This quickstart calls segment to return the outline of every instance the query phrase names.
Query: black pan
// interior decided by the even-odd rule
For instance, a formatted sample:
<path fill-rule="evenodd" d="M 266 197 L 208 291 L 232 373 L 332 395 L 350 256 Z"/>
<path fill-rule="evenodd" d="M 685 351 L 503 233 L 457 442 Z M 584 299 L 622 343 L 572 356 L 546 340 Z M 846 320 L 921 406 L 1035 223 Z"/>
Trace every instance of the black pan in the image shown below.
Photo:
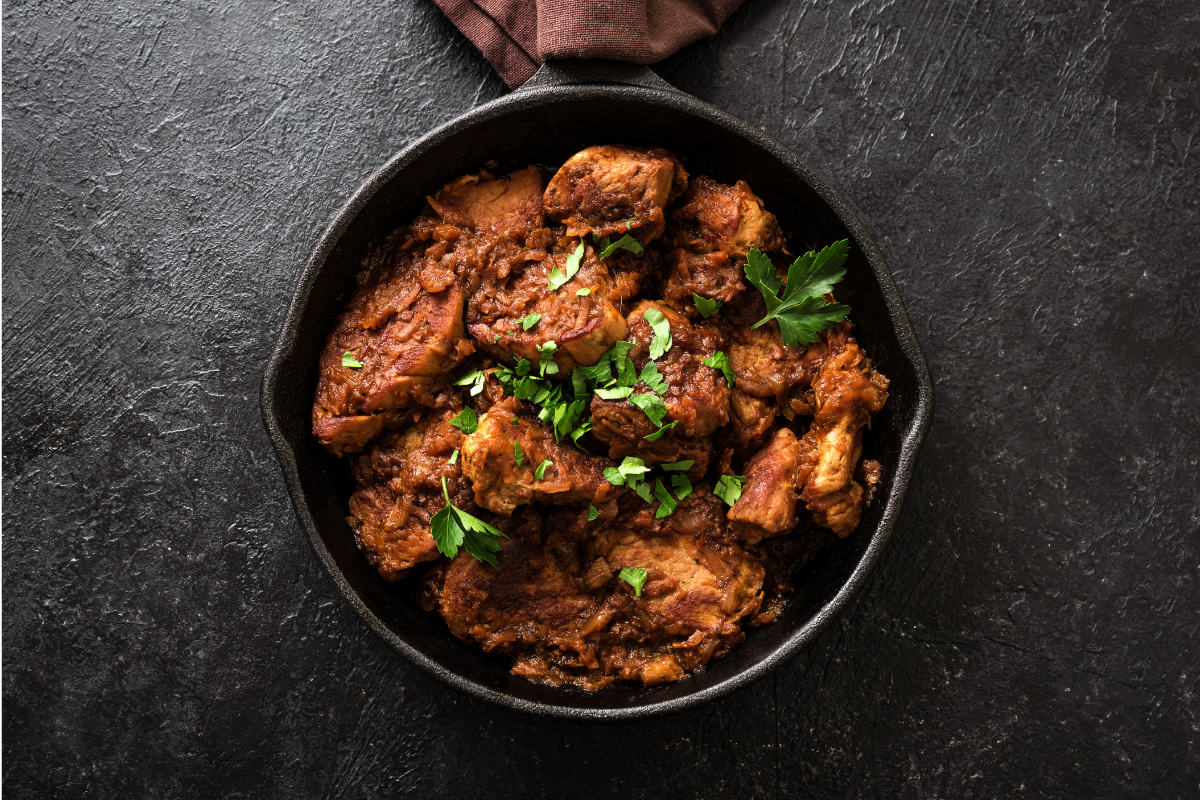
<path fill-rule="evenodd" d="M 759 129 L 669 86 L 647 68 L 608 62 L 583 61 L 548 63 L 520 90 L 461 115 L 405 148 L 366 181 L 332 219 L 303 270 L 261 388 L 261 410 L 300 522 L 315 553 L 342 595 L 376 633 L 408 660 L 454 687 L 480 699 L 548 717 L 613 720 L 648 717 L 682 710 L 730 693 L 784 663 L 815 638 L 866 581 L 893 529 L 932 409 L 932 387 L 926 364 L 884 260 L 860 219 L 836 191 L 779 142 Z M 593 693 L 540 686 L 509 674 L 507 662 L 454 639 L 439 616 L 420 610 L 406 586 L 385 583 L 357 549 L 345 518 L 353 485 L 347 462 L 329 455 L 312 436 L 310 411 L 316 385 L 318 356 L 336 317 L 352 293 L 360 263 L 389 232 L 418 216 L 427 196 L 454 178 L 497 160 L 499 172 L 535 163 L 555 167 L 584 146 L 609 143 L 666 148 L 680 156 L 692 175 L 706 174 L 725 183 L 744 178 L 777 216 L 794 253 L 849 237 L 853 245 L 838 298 L 852 307 L 859 340 L 874 363 L 891 381 L 891 398 L 863 442 L 865 454 L 883 463 L 882 479 L 855 535 L 824 550 L 804 569 L 797 592 L 775 623 L 749 631 L 744 643 L 725 658 L 680 682 L 649 688 L 623 683 Z"/>

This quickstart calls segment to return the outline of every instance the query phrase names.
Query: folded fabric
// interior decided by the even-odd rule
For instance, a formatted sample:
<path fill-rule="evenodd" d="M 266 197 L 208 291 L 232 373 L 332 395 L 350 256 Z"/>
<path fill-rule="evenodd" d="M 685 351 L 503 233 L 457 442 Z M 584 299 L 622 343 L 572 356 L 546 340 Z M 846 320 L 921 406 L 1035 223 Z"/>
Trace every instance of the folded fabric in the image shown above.
<path fill-rule="evenodd" d="M 509 87 L 517 87 L 529 78 L 545 60 L 556 58 L 605 58 L 643 64 L 655 63 L 693 42 L 714 34 L 744 0 L 574 0 L 523 2 L 519 0 L 435 0 L 438 6 L 481 51 Z"/>

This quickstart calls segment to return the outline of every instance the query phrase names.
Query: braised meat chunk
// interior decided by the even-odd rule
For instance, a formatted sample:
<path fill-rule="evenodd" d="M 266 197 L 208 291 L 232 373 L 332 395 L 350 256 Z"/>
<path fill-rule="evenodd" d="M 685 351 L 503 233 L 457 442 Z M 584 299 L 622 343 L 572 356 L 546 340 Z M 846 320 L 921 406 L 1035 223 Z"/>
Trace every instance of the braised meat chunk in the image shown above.
<path fill-rule="evenodd" d="M 346 519 L 354 531 L 359 547 L 384 578 L 391 581 L 399 580 L 417 563 L 436 559 L 439 555 L 431 534 L 431 517 L 445 505 L 441 480 L 446 479 L 452 501 L 461 508 L 473 508 L 470 486 L 462 477 L 460 465 L 450 463 L 451 455 L 461 444 L 461 432 L 448 423 L 458 410 L 453 408 L 443 412 L 427 411 L 407 430 L 388 433 L 373 442 L 354 464 L 353 473 L 358 485 L 349 502 L 351 516 Z"/>
<path fill-rule="evenodd" d="M 754 457 L 745 468 L 746 483 L 738 500 L 728 512 L 731 530 L 748 544 L 755 544 L 762 539 L 789 531 L 797 525 L 797 508 L 799 485 L 796 478 L 805 451 L 789 428 L 780 428 L 771 443 Z"/>
<path fill-rule="evenodd" d="M 436 379 L 451 372 L 460 360 L 475 349 L 464 337 L 462 292 L 452 274 L 440 269 L 437 262 L 460 233 L 456 228 L 420 219 L 402 241 L 393 240 L 375 256 L 359 276 L 359 287 L 328 338 L 319 363 L 319 379 L 313 411 L 313 431 L 322 444 L 336 455 L 358 451 L 384 427 L 388 414 L 415 405 L 438 406 L 447 402 Z"/>
<path fill-rule="evenodd" d="M 672 213 L 672 223 L 666 237 L 671 250 L 667 257 L 669 276 L 664 296 L 667 302 L 681 309 L 691 303 L 693 294 L 729 303 L 747 287 L 742 274 L 746 257 L 752 247 L 767 253 L 783 250 L 785 243 L 776 218 L 766 210 L 745 181 L 739 181 L 733 186 L 719 183 L 701 175 L 691 181 L 688 189 Z"/>
<path fill-rule="evenodd" d="M 712 452 L 706 438 L 729 420 L 729 390 L 720 370 L 703 364 L 703 359 L 710 358 L 723 347 L 723 338 L 715 325 L 693 323 L 685 316 L 661 303 L 642 301 L 628 316 L 628 340 L 634 345 L 629 354 L 640 376 L 651 361 L 651 347 L 656 334 L 646 315 L 657 313 L 669 327 L 670 348 L 653 363 L 668 386 L 661 398 L 667 410 L 661 425 L 676 425 L 657 441 L 647 441 L 645 437 L 660 429 L 635 403 L 636 396 L 653 392 L 644 382 L 635 386 L 633 399 L 605 400 L 598 396 L 592 401 L 591 410 L 595 435 L 609 445 L 611 459 L 637 454 L 649 463 L 662 463 L 665 453 L 675 454 L 680 448 L 697 449 L 679 442 L 688 439 L 706 439 L 702 450 Z"/>
<path fill-rule="evenodd" d="M 804 445 L 816 454 L 801 457 L 815 462 L 809 474 L 800 476 L 803 481 L 802 497 L 818 523 L 832 530 L 840 537 L 848 536 L 857 526 L 862 512 L 864 493 L 863 485 L 854 479 L 855 467 L 861 456 L 862 432 L 887 401 L 888 380 L 872 368 L 870 361 L 862 354 L 857 343 L 850 341 L 843 350 L 827 359 L 822 365 L 820 374 L 813 386 L 817 407 L 811 428 L 804 438 Z"/>
<path fill-rule="evenodd" d="M 478 419 L 478 430 L 464 438 L 462 446 L 464 474 L 473 484 L 475 500 L 480 506 L 499 514 L 510 515 L 517 506 L 537 501 L 552 504 L 588 503 L 599 504 L 621 490 L 604 479 L 603 470 L 613 464 L 605 458 L 586 454 L 569 442 L 556 442 L 553 431 L 540 422 L 525 402 L 509 397 L 493 406 Z"/>
<path fill-rule="evenodd" d="M 564 376 L 577 365 L 591 366 L 626 334 L 626 321 L 609 299 L 615 280 L 592 246 L 572 237 L 559 240 L 549 229 L 538 229 L 519 241 L 482 236 L 459 249 L 459 269 L 467 271 L 467 327 L 481 348 L 506 361 L 523 357 L 536 364 L 542 358 L 538 348 L 554 342 L 558 376 Z M 551 289 L 552 274 L 561 285 Z"/>
<path fill-rule="evenodd" d="M 582 236 L 593 233 L 601 237 L 631 235 L 644 244 L 662 235 L 666 221 L 665 207 L 686 190 L 688 175 L 676 157 L 665 150 L 609 146 L 588 147 L 568 159 L 551 180 L 544 194 L 545 211 L 550 217 L 565 224 L 569 235 Z"/>
<path fill-rule="evenodd" d="M 462 177 L 444 187 L 435 197 L 428 198 L 431 207 L 448 223 L 462 228 L 507 230 L 542 227 L 543 221 L 542 195 L 549 175 L 539 167 L 531 166 L 505 177 L 496 177 L 487 172 Z"/>

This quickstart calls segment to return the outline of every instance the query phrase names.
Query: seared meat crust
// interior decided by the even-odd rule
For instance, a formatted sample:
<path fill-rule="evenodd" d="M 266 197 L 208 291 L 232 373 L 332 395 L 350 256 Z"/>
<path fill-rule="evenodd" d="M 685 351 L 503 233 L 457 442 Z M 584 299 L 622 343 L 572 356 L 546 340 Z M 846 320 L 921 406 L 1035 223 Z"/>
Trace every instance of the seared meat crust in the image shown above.
<path fill-rule="evenodd" d="M 593 233 L 601 237 L 619 237 L 629 233 L 644 244 L 662 235 L 666 222 L 665 207 L 686 190 L 688 175 L 676 157 L 666 150 L 610 146 L 598 146 L 585 149 L 568 159 L 551 180 L 544 194 L 544 204 L 547 215 L 567 225 L 567 235 L 580 236 Z"/>
<path fill-rule="evenodd" d="M 319 379 L 313 411 L 313 429 L 320 442 L 336 455 L 358 451 L 382 430 L 391 412 L 397 412 L 414 405 L 441 406 L 449 401 L 438 378 L 449 373 L 474 347 L 463 335 L 463 295 L 452 273 L 439 263 L 459 237 L 460 230 L 423 216 L 401 237 L 394 237 L 370 260 L 358 278 L 360 285 L 328 338 L 319 363 Z M 362 365 L 361 369 L 343 366 L 343 354 L 349 351 Z"/>

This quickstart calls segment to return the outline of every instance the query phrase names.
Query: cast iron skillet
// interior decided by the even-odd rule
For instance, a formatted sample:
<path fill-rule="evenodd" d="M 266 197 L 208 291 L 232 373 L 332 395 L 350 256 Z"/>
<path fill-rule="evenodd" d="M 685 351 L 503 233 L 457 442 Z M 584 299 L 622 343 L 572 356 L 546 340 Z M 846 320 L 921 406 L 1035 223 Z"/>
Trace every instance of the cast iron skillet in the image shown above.
<path fill-rule="evenodd" d="M 520 90 L 465 113 L 409 145 L 369 178 L 337 213 L 318 242 L 301 275 L 261 389 L 261 409 L 300 522 L 316 555 L 337 587 L 371 629 L 415 665 L 472 696 L 547 717 L 613 720 L 643 718 L 678 711 L 730 693 L 779 666 L 812 641 L 865 583 L 893 529 L 932 409 L 932 387 L 925 361 L 886 265 L 870 235 L 843 197 L 779 142 L 760 130 L 669 86 L 647 68 L 610 62 L 567 61 L 547 64 Z M 775 623 L 748 632 L 745 642 L 725 658 L 680 682 L 648 688 L 624 682 L 593 693 L 540 686 L 509 674 L 507 662 L 453 638 L 438 615 L 420 610 L 408 586 L 385 583 L 357 549 L 345 518 L 353 485 L 347 463 L 328 454 L 311 434 L 311 410 L 317 378 L 316 365 L 326 337 L 353 290 L 360 263 L 390 231 L 418 216 L 427 196 L 454 178 L 497 160 L 497 172 L 537 163 L 554 167 L 585 146 L 608 143 L 663 147 L 681 156 L 690 173 L 730 183 L 744 178 L 778 217 L 794 253 L 849 237 L 853 246 L 837 299 L 851 305 L 858 338 L 875 364 L 891 381 L 891 397 L 866 437 L 864 452 L 883 463 L 881 481 L 856 533 L 822 552 L 801 574 L 796 593 Z"/>

